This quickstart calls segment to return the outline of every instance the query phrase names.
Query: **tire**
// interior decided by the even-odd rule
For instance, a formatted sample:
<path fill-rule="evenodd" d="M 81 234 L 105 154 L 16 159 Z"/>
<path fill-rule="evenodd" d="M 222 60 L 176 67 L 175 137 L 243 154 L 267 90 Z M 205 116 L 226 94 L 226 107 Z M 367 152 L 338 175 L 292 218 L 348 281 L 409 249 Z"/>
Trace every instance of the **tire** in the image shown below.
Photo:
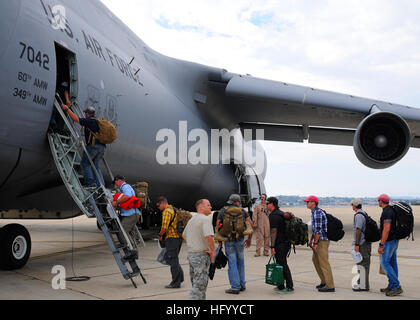
<path fill-rule="evenodd" d="M 29 258 L 31 251 L 31 238 L 29 233 L 27 229 L 21 225 L 15 224 L 7 225 L 0 230 L 0 270 L 16 270 L 21 268 L 25 266 Z"/>

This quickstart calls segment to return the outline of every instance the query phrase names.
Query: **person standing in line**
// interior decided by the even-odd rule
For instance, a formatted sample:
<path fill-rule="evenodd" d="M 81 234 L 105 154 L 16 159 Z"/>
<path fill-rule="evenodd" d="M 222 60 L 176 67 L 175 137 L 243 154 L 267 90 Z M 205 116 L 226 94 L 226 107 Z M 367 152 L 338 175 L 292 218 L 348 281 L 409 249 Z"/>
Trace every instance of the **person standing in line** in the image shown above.
<path fill-rule="evenodd" d="M 190 276 L 192 287 L 189 297 L 190 300 L 206 300 L 206 293 L 209 276 L 209 268 L 211 263 L 214 259 L 215 251 L 214 232 L 212 222 L 210 218 L 212 208 L 208 199 L 202 199 L 196 202 L 196 206 L 197 214 L 190 219 L 183 233 L 183 237 L 187 244 L 188 250 L 188 258 L 190 269 Z"/>
<path fill-rule="evenodd" d="M 225 293 L 232 294 L 238 294 L 241 292 L 246 290 L 245 269 L 244 249 L 251 247 L 252 234 L 250 234 L 247 240 L 244 240 L 244 236 L 240 236 L 239 238 L 231 238 L 225 241 L 225 249 L 228 260 L 228 275 L 231 288 L 226 290 Z M 228 206 L 221 209 L 217 219 L 216 226 L 220 226 L 224 219 L 224 215 L 230 210 L 239 208 L 242 210 L 243 220 L 248 222 L 253 227 L 252 222 L 247 212 L 240 207 L 241 203 L 240 195 L 236 194 L 232 194 L 227 202 Z"/>
<path fill-rule="evenodd" d="M 308 209 L 310 209 L 312 214 L 311 218 L 312 230 L 312 235 L 309 244 L 313 251 L 313 264 L 322 283 L 316 287 L 319 292 L 335 292 L 335 289 L 332 271 L 328 258 L 328 251 L 330 242 L 327 236 L 327 217 L 324 211 L 318 207 L 319 203 L 319 199 L 315 196 L 311 196 L 304 200 L 305 201 Z"/>
<path fill-rule="evenodd" d="M 284 216 L 284 212 L 280 210 L 278 203 L 278 199 L 274 197 L 270 197 L 267 201 L 267 207 L 270 213 L 269 218 L 270 222 L 271 238 L 271 254 L 275 256 L 276 262 L 283 267 L 283 277 L 286 283 L 286 288 L 283 283 L 278 285 L 279 286 L 274 289 L 283 293 L 290 293 L 294 291 L 293 281 L 290 269 L 287 262 L 287 256 L 291 249 L 291 242 L 287 239 L 286 234 L 286 226 Z"/>
<path fill-rule="evenodd" d="M 396 296 L 402 294 L 403 292 L 402 288 L 398 279 L 398 272 L 397 253 L 399 242 L 395 237 L 396 221 L 396 216 L 395 212 L 389 204 L 390 202 L 390 196 L 383 194 L 378 197 L 378 204 L 383 210 L 380 220 L 380 231 L 382 236 L 379 245 L 378 252 L 381 256 L 381 265 L 388 278 L 388 287 L 379 290 L 389 296 Z"/>
<path fill-rule="evenodd" d="M 360 252 L 363 259 L 360 263 L 356 264 L 364 269 L 362 273 L 365 282 L 361 284 L 359 278 L 359 286 L 356 288 L 352 288 L 354 292 L 368 291 L 370 290 L 369 279 L 369 274 L 371 259 L 371 243 L 366 241 L 365 237 L 367 220 L 366 221 L 367 214 L 362 208 L 362 201 L 359 199 L 354 199 L 351 203 L 353 211 L 355 212 L 354 219 L 354 239 L 353 244 L 355 252 Z"/>

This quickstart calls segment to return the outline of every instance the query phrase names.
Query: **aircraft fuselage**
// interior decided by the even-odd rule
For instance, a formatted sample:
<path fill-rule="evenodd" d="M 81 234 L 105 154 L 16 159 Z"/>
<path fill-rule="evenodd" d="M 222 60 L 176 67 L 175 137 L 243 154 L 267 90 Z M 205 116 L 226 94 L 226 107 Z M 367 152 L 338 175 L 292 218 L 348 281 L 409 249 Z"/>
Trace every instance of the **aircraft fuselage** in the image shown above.
<path fill-rule="evenodd" d="M 65 210 L 72 208 L 72 203 L 61 182 L 53 163 L 46 137 L 52 112 L 57 79 L 57 46 L 75 54 L 77 66 L 75 98 L 82 108 L 91 105 L 97 109 L 97 117 L 107 119 L 117 125 L 119 137 L 118 141 L 107 148 L 106 157 L 113 172 L 125 175 L 129 182 L 148 181 L 152 198 L 162 194 L 177 205 L 190 208 L 198 198 L 207 197 L 217 206 L 221 206 L 231 193 L 238 191 L 238 185 L 231 165 L 193 165 L 179 160 L 176 165 L 160 165 L 156 159 L 156 151 L 163 142 L 156 139 L 158 131 L 167 127 L 177 133 L 180 140 L 179 121 L 188 121 L 188 130 L 199 128 L 209 132 L 214 123 L 210 124 L 197 108 L 194 100 L 198 84 L 206 82 L 210 73 L 220 74 L 221 70 L 176 60 L 160 55 L 149 48 L 100 3 L 95 1 L 14 0 L 1 3 L 0 15 L 0 99 L 2 116 L 0 120 L 0 183 L 6 182 L 0 191 L 0 210 L 13 209 Z M 65 17 L 57 15 L 61 8 L 56 6 L 62 6 L 65 10 Z"/>

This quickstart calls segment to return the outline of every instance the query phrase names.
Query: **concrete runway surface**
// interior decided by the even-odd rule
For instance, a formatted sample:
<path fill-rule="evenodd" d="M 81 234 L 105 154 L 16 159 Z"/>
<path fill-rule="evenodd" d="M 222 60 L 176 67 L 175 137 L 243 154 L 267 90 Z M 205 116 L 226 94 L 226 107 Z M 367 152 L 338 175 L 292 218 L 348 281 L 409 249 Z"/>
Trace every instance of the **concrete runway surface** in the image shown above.
<path fill-rule="evenodd" d="M 184 243 L 180 256 L 180 261 L 184 271 L 185 281 L 180 289 L 167 289 L 163 287 L 171 282 L 170 268 L 155 261 L 160 251 L 156 241 L 150 240 L 146 242 L 146 247 L 140 250 L 138 263 L 147 281 L 145 285 L 139 276 L 135 278 L 138 288 L 134 288 L 130 282 L 123 279 L 113 257 L 106 244 L 102 232 L 97 229 L 96 220 L 80 217 L 73 220 L 74 228 L 72 232 L 72 220 L 59 221 L 37 220 L 0 221 L 0 227 L 13 222 L 27 226 L 33 240 L 31 258 L 23 269 L 10 272 L 0 271 L 0 300 L 7 300 L 183 300 L 187 300 L 191 286 L 186 246 Z M 251 248 L 245 250 L 247 290 L 239 295 L 227 295 L 224 291 L 230 287 L 227 274 L 227 269 L 217 270 L 214 280 L 209 282 L 207 293 L 207 300 L 389 300 L 420 300 L 420 238 L 414 241 L 401 240 L 398 252 L 399 278 L 404 292 L 401 296 L 390 298 L 379 292 L 379 289 L 387 286 L 387 277 L 379 274 L 379 257 L 377 253 L 378 243 L 373 244 L 370 278 L 371 292 L 354 293 L 351 288 L 354 264 L 351 255 L 353 212 L 350 206 L 343 208 L 323 208 L 342 220 L 345 226 L 346 234 L 344 239 L 337 243 L 333 241 L 330 247 L 330 262 L 332 267 L 336 289 L 336 293 L 318 293 L 315 287 L 320 282 L 312 263 L 312 250 L 305 247 L 297 247 L 296 254 L 291 253 L 289 262 L 295 286 L 295 293 L 281 294 L 275 292 L 272 286 L 265 284 L 265 267 L 269 257 L 254 257 L 255 249 L 255 235 Z M 52 274 L 52 268 L 58 265 L 65 266 L 66 277 L 76 276 L 90 276 L 91 280 L 84 282 L 66 282 L 66 290 L 53 290 L 52 281 L 56 274 Z M 285 211 L 291 211 L 306 222 L 310 221 L 310 211 L 304 208 L 281 208 Z M 366 210 L 375 220 L 379 221 L 381 209 L 369 206 Z M 416 221 L 420 222 L 420 207 L 413 207 Z M 420 224 L 416 223 L 415 236 L 420 234 Z M 72 244 L 72 234 L 75 240 Z"/>

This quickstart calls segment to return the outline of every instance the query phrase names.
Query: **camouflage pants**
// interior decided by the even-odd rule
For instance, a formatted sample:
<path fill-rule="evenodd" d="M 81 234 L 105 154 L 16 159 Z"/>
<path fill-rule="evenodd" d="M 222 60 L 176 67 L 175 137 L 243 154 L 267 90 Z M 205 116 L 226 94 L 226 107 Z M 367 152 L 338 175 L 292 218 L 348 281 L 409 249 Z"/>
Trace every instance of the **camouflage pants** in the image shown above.
<path fill-rule="evenodd" d="M 208 278 L 210 263 L 210 256 L 205 253 L 193 253 L 189 252 L 187 257 L 189 262 L 190 268 L 190 275 L 192 286 L 189 298 L 191 300 L 206 300 L 206 292 L 209 276 Z"/>

